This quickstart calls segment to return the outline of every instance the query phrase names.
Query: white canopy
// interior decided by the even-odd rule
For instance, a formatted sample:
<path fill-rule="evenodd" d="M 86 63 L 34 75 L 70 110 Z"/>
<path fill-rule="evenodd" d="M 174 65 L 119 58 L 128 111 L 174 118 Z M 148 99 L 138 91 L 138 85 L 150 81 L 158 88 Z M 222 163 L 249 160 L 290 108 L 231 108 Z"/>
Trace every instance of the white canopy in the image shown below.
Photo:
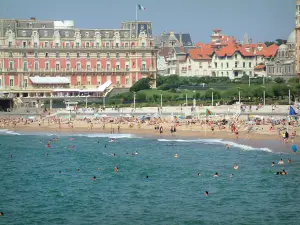
<path fill-rule="evenodd" d="M 106 82 L 98 87 L 98 91 L 102 91 L 101 92 L 105 91 L 105 89 L 109 87 L 112 83 L 111 81 L 106 81 Z"/>
<path fill-rule="evenodd" d="M 64 77 L 42 77 L 36 76 L 34 77 L 30 77 L 30 78 L 32 82 L 32 83 L 37 84 L 69 84 L 70 82 L 68 78 Z"/>
<path fill-rule="evenodd" d="M 113 83 L 110 81 L 106 81 L 105 83 L 101 85 L 96 89 L 67 89 L 69 88 L 63 89 L 55 89 L 52 91 L 57 92 L 82 92 L 80 93 L 85 92 L 103 92 Z"/>

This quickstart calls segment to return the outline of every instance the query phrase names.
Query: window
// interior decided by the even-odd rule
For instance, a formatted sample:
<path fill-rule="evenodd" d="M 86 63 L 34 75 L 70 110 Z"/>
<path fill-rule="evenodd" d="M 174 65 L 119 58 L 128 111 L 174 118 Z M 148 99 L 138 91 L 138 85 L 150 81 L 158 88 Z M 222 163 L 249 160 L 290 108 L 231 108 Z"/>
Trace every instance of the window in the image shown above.
<path fill-rule="evenodd" d="M 80 58 L 80 53 L 77 53 L 77 58 Z"/>
<path fill-rule="evenodd" d="M 229 68 L 229 63 L 226 63 L 227 68 Z"/>
<path fill-rule="evenodd" d="M 128 43 L 125 43 L 125 47 L 127 48 L 128 47 Z"/>
<path fill-rule="evenodd" d="M 100 63 L 97 63 L 97 71 L 100 71 L 101 70 L 101 66 Z"/>
<path fill-rule="evenodd" d="M 145 53 L 142 53 L 142 58 L 145 58 Z"/>
<path fill-rule="evenodd" d="M 12 61 L 10 61 L 9 64 L 9 69 L 12 70 L 14 69 L 14 65 Z"/>
<path fill-rule="evenodd" d="M 116 53 L 116 58 L 119 58 L 119 53 Z"/>
<path fill-rule="evenodd" d="M 23 52 L 23 57 L 26 58 L 27 57 L 27 53 L 25 52 Z"/>
<path fill-rule="evenodd" d="M 26 45 L 26 42 L 23 42 L 23 46 L 25 49 Z"/>
<path fill-rule="evenodd" d="M 24 62 L 23 66 L 23 70 L 26 71 L 28 71 L 28 62 Z"/>
<path fill-rule="evenodd" d="M 47 61 L 45 64 L 45 70 L 48 71 L 49 69 L 49 63 Z"/>
<path fill-rule="evenodd" d="M 47 26 L 44 24 L 42 24 L 42 28 L 45 28 Z"/>
<path fill-rule="evenodd" d="M 145 47 L 145 43 L 143 41 L 142 43 L 142 47 Z"/>
<path fill-rule="evenodd" d="M 45 58 L 49 58 L 49 54 L 47 53 L 45 53 Z"/>
<path fill-rule="evenodd" d="M 91 81 L 88 81 L 87 84 L 90 85 L 91 85 Z"/>
<path fill-rule="evenodd" d="M 90 53 L 87 53 L 87 57 L 89 60 L 90 56 Z"/>
<path fill-rule="evenodd" d="M 67 63 L 66 66 L 66 70 L 69 71 L 70 71 L 70 63 Z"/>
<path fill-rule="evenodd" d="M 36 51 L 34 54 L 35 59 L 36 58 L 38 58 L 38 53 Z"/>
<path fill-rule="evenodd" d="M 221 68 L 223 68 L 223 63 L 221 63 Z"/>
<path fill-rule="evenodd" d="M 55 48 L 58 48 L 59 47 L 59 43 L 55 43 Z"/>
<path fill-rule="evenodd" d="M 79 81 L 77 81 L 76 85 L 79 86 L 81 85 L 81 82 Z"/>
<path fill-rule="evenodd" d="M 107 58 L 110 58 L 110 53 L 107 53 Z"/>
<path fill-rule="evenodd" d="M 8 42 L 8 47 L 12 47 L 12 42 Z"/>
<path fill-rule="evenodd" d="M 110 69 L 110 63 L 107 63 L 106 67 L 109 72 Z"/>
<path fill-rule="evenodd" d="M 60 69 L 60 64 L 58 63 L 56 63 L 56 71 L 59 71 Z"/>
<path fill-rule="evenodd" d="M 86 44 L 87 49 L 88 48 L 90 47 L 90 43 L 88 41 Z"/>
<path fill-rule="evenodd" d="M 125 81 L 127 85 L 128 83 L 129 85 L 129 79 L 127 77 Z"/>
<path fill-rule="evenodd" d="M 247 63 L 243 62 L 243 68 L 245 68 L 245 64 Z"/>
<path fill-rule="evenodd" d="M 119 42 L 118 44 L 117 42 L 115 47 L 118 48 L 119 48 Z"/>
<path fill-rule="evenodd" d="M 227 72 L 227 76 L 229 76 L 229 72 Z"/>
<path fill-rule="evenodd" d="M 48 48 L 49 46 L 49 42 L 45 42 L 44 45 L 45 43 L 45 48 Z"/>
<path fill-rule="evenodd" d="M 13 57 L 13 56 L 12 52 L 9 52 L 9 57 Z"/>
<path fill-rule="evenodd" d="M 235 54 L 235 59 L 237 59 L 237 54 Z"/>
<path fill-rule="evenodd" d="M 96 45 L 97 48 L 101 47 L 100 46 L 99 42 L 97 42 Z"/>
<path fill-rule="evenodd" d="M 129 65 L 127 63 L 126 67 L 126 71 L 129 71 Z"/>
<path fill-rule="evenodd" d="M 238 62 L 235 62 L 235 66 L 237 69 L 238 63 Z"/>
<path fill-rule="evenodd" d="M 146 70 L 146 64 L 144 62 L 142 65 L 142 70 Z"/>
<path fill-rule="evenodd" d="M 10 83 L 10 87 L 14 87 L 14 79 L 12 78 L 10 78 L 9 83 Z"/>
<path fill-rule="evenodd" d="M 28 23 L 28 27 L 31 28 L 32 28 L 32 23 Z"/>
<path fill-rule="evenodd" d="M 215 61 L 215 68 L 217 68 L 217 63 Z"/>
<path fill-rule="evenodd" d="M 59 58 L 60 57 L 59 53 L 56 53 L 56 58 Z"/>
<path fill-rule="evenodd" d="M 36 62 L 34 64 L 34 69 L 37 70 L 39 69 L 39 64 L 40 63 Z"/>
<path fill-rule="evenodd" d="M 28 80 L 26 79 L 24 79 L 23 83 L 23 87 L 27 88 L 28 86 Z"/>
<path fill-rule="evenodd" d="M 117 71 L 120 70 L 120 65 L 118 64 L 117 63 L 116 68 Z"/>
<path fill-rule="evenodd" d="M 78 71 L 82 70 L 81 69 L 81 67 L 80 63 L 78 63 L 76 64 L 77 70 Z"/>
<path fill-rule="evenodd" d="M 70 53 L 66 53 L 66 58 L 70 58 Z"/>
<path fill-rule="evenodd" d="M 70 43 L 68 41 L 66 44 L 67 49 L 68 48 L 70 47 Z"/>
<path fill-rule="evenodd" d="M 110 46 L 109 42 L 106 42 L 106 48 L 109 48 L 109 44 Z"/>
<path fill-rule="evenodd" d="M 203 63 L 199 62 L 199 68 L 202 68 L 202 64 Z"/>
<path fill-rule="evenodd" d="M 129 53 L 126 53 L 126 58 L 129 58 Z"/>
<path fill-rule="evenodd" d="M 66 38 L 67 37 L 69 37 L 69 32 L 67 30 L 65 33 Z"/>
<path fill-rule="evenodd" d="M 38 47 L 36 42 L 34 42 L 34 48 L 37 48 Z"/>
<path fill-rule="evenodd" d="M 249 63 L 249 67 L 250 69 L 252 65 L 250 61 Z"/>
<path fill-rule="evenodd" d="M 100 53 L 97 53 L 97 58 L 100 58 Z"/>
<path fill-rule="evenodd" d="M 76 48 L 79 48 L 80 47 L 80 43 L 78 42 L 76 42 Z"/>
<path fill-rule="evenodd" d="M 87 71 L 91 71 L 91 65 L 89 64 L 87 64 Z"/>

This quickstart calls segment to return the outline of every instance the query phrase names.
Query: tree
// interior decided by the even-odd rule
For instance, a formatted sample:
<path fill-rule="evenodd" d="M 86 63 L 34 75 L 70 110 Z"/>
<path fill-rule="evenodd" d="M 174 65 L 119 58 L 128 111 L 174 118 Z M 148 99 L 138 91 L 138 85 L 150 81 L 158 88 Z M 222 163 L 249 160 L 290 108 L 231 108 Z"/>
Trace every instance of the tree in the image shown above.
<path fill-rule="evenodd" d="M 285 80 L 282 78 L 278 77 L 274 79 L 274 82 L 278 84 L 285 83 Z"/>
<path fill-rule="evenodd" d="M 146 95 L 146 94 L 142 92 L 138 92 L 136 95 L 136 99 L 139 100 L 143 101 L 144 100 L 145 100 L 147 96 Z"/>
<path fill-rule="evenodd" d="M 141 79 L 134 84 L 130 89 L 130 92 L 137 92 L 141 90 L 150 89 L 150 79 L 148 78 L 143 78 Z"/>

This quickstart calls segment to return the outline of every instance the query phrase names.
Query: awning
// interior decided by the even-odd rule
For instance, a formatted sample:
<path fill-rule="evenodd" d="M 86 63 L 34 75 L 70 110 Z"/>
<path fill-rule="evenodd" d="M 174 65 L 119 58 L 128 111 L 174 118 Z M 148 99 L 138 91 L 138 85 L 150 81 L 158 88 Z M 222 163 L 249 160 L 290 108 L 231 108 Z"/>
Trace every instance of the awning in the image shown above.
<path fill-rule="evenodd" d="M 106 82 L 98 87 L 98 91 L 102 91 L 101 92 L 105 91 L 105 89 L 109 87 L 112 83 L 111 81 L 106 81 Z"/>
<path fill-rule="evenodd" d="M 70 82 L 68 78 L 64 77 L 42 77 L 36 76 L 34 77 L 30 77 L 30 81 L 31 79 L 32 83 L 37 84 L 69 84 Z"/>

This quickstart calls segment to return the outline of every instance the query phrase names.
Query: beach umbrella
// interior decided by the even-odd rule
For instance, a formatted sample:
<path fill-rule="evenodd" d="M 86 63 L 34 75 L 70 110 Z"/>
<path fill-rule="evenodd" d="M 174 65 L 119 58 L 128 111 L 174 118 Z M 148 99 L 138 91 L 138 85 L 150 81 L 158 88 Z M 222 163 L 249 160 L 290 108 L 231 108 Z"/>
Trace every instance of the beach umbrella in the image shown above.
<path fill-rule="evenodd" d="M 295 153 L 297 152 L 297 148 L 296 145 L 294 145 L 293 144 L 292 149 Z"/>
<path fill-rule="evenodd" d="M 183 116 L 179 116 L 180 119 L 185 119 L 185 117 Z"/>

